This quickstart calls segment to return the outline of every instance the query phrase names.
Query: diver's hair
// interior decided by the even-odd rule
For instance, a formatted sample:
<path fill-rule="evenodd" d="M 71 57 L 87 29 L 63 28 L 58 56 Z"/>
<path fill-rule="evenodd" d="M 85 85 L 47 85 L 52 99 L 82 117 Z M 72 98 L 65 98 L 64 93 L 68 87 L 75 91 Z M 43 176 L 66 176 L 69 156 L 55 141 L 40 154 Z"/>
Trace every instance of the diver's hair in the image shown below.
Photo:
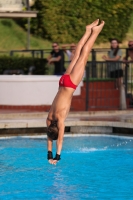
<path fill-rule="evenodd" d="M 58 129 L 56 123 L 51 123 L 47 130 L 47 135 L 49 138 L 53 140 L 57 140 L 58 138 Z"/>

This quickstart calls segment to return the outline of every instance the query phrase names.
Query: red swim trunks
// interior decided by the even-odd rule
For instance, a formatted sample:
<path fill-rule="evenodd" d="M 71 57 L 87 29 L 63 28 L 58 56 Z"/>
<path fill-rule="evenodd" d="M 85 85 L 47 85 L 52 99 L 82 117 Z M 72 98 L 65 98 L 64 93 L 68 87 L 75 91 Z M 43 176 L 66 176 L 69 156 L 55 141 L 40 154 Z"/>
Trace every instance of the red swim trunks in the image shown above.
<path fill-rule="evenodd" d="M 62 87 L 69 87 L 75 89 L 76 89 L 77 85 L 73 84 L 72 80 L 71 82 L 70 75 L 69 74 L 65 74 L 60 78 L 59 82 L 59 86 Z"/>

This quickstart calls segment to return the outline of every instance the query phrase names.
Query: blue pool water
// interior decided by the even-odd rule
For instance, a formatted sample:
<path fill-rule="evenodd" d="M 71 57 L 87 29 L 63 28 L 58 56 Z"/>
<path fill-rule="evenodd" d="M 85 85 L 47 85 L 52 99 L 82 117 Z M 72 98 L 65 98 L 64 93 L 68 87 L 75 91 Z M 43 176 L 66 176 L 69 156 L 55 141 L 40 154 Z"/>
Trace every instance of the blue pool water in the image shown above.
<path fill-rule="evenodd" d="M 64 140 L 64 144 L 60 162 L 55 166 L 49 164 L 46 158 L 47 152 L 46 139 L 30 139 L 18 138 L 14 139 L 0 140 L 0 200 L 11 200 L 9 199 L 17 200 L 21 199 L 28 200 L 81 200 L 87 199 L 106 200 L 133 200 L 133 139 L 131 138 L 96 136 L 88 136 L 86 137 L 66 137 Z M 55 153 L 55 144 L 54 146 L 54 155 Z"/>

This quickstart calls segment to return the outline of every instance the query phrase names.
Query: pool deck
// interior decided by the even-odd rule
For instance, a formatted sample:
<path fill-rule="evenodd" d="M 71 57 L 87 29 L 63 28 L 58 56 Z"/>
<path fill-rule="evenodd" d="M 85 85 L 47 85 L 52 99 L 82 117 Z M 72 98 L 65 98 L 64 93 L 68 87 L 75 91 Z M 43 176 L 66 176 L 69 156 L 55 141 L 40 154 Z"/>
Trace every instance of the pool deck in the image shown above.
<path fill-rule="evenodd" d="M 109 128 L 121 128 L 128 129 L 131 134 L 133 134 L 133 110 L 117 110 L 115 111 L 100 111 L 80 112 L 70 112 L 65 122 L 65 126 L 68 127 L 73 127 L 72 129 L 74 133 L 78 133 L 78 131 L 83 132 L 88 132 L 88 128 L 86 131 L 82 130 L 81 131 L 81 127 L 92 127 L 97 127 L 97 130 L 99 130 L 99 127 L 106 127 L 105 131 L 109 132 L 111 131 L 106 129 Z M 1 110 L 0 115 L 0 136 L 6 135 L 6 137 L 10 131 L 15 129 L 20 130 L 24 129 L 28 132 L 29 129 L 34 129 L 38 130 L 40 128 L 46 128 L 46 118 L 48 113 L 46 112 L 30 112 L 25 110 L 19 111 L 7 111 Z M 99 132 L 93 129 L 90 131 L 95 132 Z M 74 126 L 76 128 L 77 126 L 77 129 L 75 129 L 74 130 Z M 24 132 L 21 132 L 22 136 Z"/>

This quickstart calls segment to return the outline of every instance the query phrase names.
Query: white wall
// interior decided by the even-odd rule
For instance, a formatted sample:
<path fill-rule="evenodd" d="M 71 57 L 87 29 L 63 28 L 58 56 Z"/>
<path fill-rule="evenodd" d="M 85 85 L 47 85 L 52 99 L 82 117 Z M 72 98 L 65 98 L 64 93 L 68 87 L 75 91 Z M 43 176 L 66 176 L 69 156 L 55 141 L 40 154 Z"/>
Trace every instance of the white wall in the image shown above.
<path fill-rule="evenodd" d="M 60 76 L 53 76 L 47 75 L 49 76 L 43 75 L 45 76 L 29 75 L 0 75 L 0 105 L 50 105 L 52 102 L 58 90 L 58 88 Z M 81 89 L 82 84 L 83 86 L 83 82 L 81 82 L 74 93 L 74 95 L 80 95 Z"/>

